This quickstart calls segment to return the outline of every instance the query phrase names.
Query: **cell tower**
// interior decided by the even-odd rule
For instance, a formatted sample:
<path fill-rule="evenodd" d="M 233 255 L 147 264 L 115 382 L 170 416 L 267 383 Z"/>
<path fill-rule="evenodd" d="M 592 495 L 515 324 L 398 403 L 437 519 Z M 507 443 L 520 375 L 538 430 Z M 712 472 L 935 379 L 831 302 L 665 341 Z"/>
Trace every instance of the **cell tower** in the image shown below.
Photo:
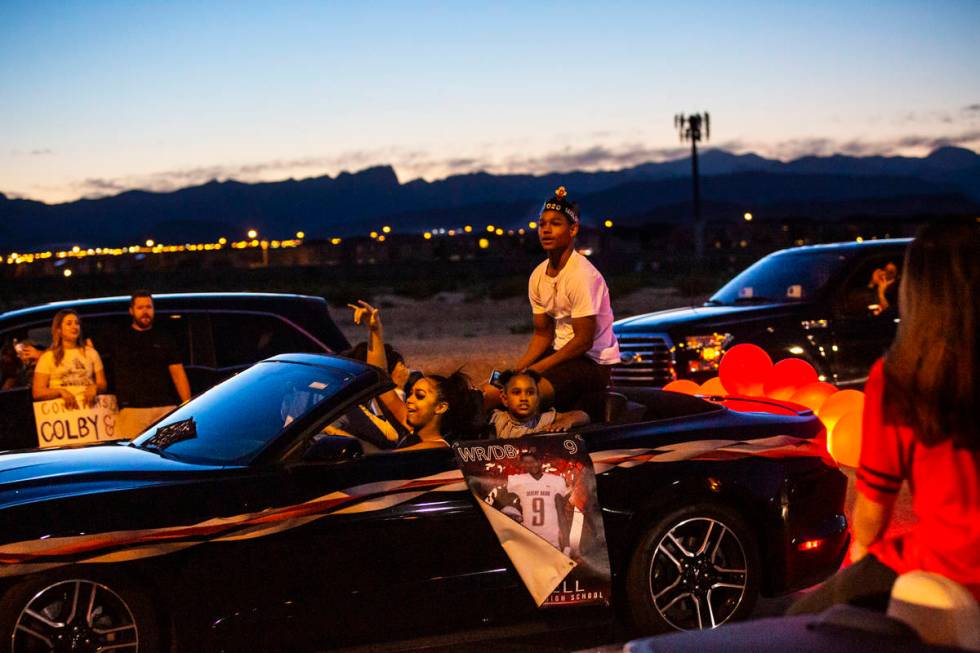
<path fill-rule="evenodd" d="M 710 137 L 710 118 L 708 112 L 697 113 L 686 116 L 682 114 L 676 114 L 674 119 L 675 125 L 679 130 L 680 141 L 691 141 L 691 152 L 694 225 L 695 256 L 699 260 L 703 260 L 705 253 L 705 245 L 704 238 L 705 226 L 701 216 L 700 193 L 697 144 L 703 139 L 708 141 Z"/>

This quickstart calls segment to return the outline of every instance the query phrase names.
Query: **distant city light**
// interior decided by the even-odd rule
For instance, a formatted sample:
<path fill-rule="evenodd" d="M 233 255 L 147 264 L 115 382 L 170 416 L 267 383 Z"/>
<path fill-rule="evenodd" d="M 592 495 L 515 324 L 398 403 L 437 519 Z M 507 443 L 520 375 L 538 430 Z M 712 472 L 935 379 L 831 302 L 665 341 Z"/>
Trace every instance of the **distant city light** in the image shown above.
<path fill-rule="evenodd" d="M 472 227 L 471 225 L 467 225 L 464 227 L 464 231 L 467 233 L 471 233 L 472 231 Z"/>
<path fill-rule="evenodd" d="M 335 237 L 330 239 L 330 241 L 332 245 L 337 245 L 341 244 L 342 240 L 340 237 Z"/>
<path fill-rule="evenodd" d="M 753 217 L 752 213 L 748 212 L 745 212 L 743 216 L 744 220 L 748 222 L 748 221 L 752 221 Z"/>
<path fill-rule="evenodd" d="M 370 233 L 370 237 L 373 239 L 377 239 L 379 235 L 377 231 L 371 231 Z"/>
<path fill-rule="evenodd" d="M 74 245 L 76 246 L 73 246 L 71 251 L 75 253 L 76 253 L 80 252 L 80 248 L 78 245 Z"/>
<path fill-rule="evenodd" d="M 380 242 L 384 242 L 386 240 L 386 236 L 382 234 L 383 235 L 379 235 L 377 239 L 379 243 Z"/>
<path fill-rule="evenodd" d="M 147 239 L 145 242 L 145 246 L 148 247 L 153 247 L 155 243 L 156 242 L 152 239 Z"/>
<path fill-rule="evenodd" d="M 537 229 L 538 224 L 534 221 L 530 221 L 528 224 L 528 227 L 533 230 L 533 229 Z"/>
<path fill-rule="evenodd" d="M 861 243 L 864 241 L 863 237 L 859 236 L 856 238 L 856 242 Z"/>
<path fill-rule="evenodd" d="M 450 229 L 448 232 L 448 236 L 453 237 L 456 235 L 456 230 L 454 229 Z"/>
<path fill-rule="evenodd" d="M 486 228 L 487 231 L 491 233 L 495 232 L 496 227 L 492 224 L 488 224 Z"/>
<path fill-rule="evenodd" d="M 257 230 L 253 229 L 249 229 L 247 232 L 247 236 L 248 238 L 253 240 L 257 238 L 258 234 Z"/>
<path fill-rule="evenodd" d="M 382 227 L 382 233 L 387 234 L 391 233 L 392 229 L 390 226 L 386 225 Z"/>
<path fill-rule="evenodd" d="M 424 239 L 429 240 L 432 238 L 432 233 L 427 231 L 423 235 Z"/>
<path fill-rule="evenodd" d="M 490 243 L 488 239 L 484 238 L 480 238 L 478 242 L 478 245 L 480 249 L 486 249 L 489 247 Z"/>
<path fill-rule="evenodd" d="M 612 220 L 610 219 L 606 219 L 603 224 L 607 228 L 612 228 L 614 224 Z"/>
<path fill-rule="evenodd" d="M 304 239 L 305 237 L 305 232 L 301 231 L 297 231 L 295 235 L 297 239 Z"/>
<path fill-rule="evenodd" d="M 219 245 L 223 245 L 227 244 L 227 240 L 225 237 L 221 237 L 220 239 L 219 237 L 218 243 Z"/>
<path fill-rule="evenodd" d="M 63 271 L 63 275 L 66 277 L 68 277 L 72 276 L 72 270 L 67 268 Z"/>
<path fill-rule="evenodd" d="M 518 231 L 518 234 L 523 236 L 526 233 L 524 228 L 520 228 Z"/>
<path fill-rule="evenodd" d="M 499 236 L 503 235 L 504 232 L 502 228 L 498 228 L 494 231 L 495 235 Z"/>

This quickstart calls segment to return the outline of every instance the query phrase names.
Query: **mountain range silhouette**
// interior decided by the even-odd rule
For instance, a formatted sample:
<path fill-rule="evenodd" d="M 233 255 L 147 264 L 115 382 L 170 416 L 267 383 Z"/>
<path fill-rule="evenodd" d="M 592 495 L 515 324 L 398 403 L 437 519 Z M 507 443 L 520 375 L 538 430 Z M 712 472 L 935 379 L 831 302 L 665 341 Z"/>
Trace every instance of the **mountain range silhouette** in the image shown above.
<path fill-rule="evenodd" d="M 611 217 L 618 224 L 676 223 L 690 219 L 690 159 L 686 158 L 612 171 L 552 173 L 541 175 L 472 173 L 430 182 L 418 179 L 401 184 L 392 166 L 375 166 L 358 172 L 296 180 L 255 183 L 216 181 L 165 193 L 134 190 L 107 197 L 56 204 L 0 196 L 0 252 L 35 250 L 60 245 L 102 246 L 129 245 L 149 238 L 168 243 L 213 241 L 222 236 L 240 240 L 248 228 L 257 228 L 264 238 L 287 238 L 302 230 L 308 238 L 364 235 L 386 223 L 398 232 L 490 224 L 514 229 L 535 218 L 542 202 L 561 184 L 581 206 L 584 224 L 594 224 Z M 705 150 L 699 158 L 704 215 L 709 220 L 739 220 L 745 210 L 763 219 L 839 220 L 851 216 L 909 217 L 936 214 L 980 214 L 980 155 L 965 148 L 941 147 L 925 157 L 806 156 L 786 163 L 749 153 L 738 155 L 718 149 Z"/>

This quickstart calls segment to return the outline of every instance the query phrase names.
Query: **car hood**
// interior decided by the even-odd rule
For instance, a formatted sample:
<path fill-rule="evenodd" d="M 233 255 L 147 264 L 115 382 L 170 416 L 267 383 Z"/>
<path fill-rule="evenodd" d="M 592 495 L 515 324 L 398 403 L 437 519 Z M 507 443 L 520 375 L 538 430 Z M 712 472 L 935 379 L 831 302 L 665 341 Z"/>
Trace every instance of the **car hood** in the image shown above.
<path fill-rule="evenodd" d="M 614 323 L 615 332 L 620 335 L 632 333 L 667 332 L 679 327 L 686 329 L 702 325 L 716 330 L 729 324 L 743 324 L 754 319 L 770 319 L 798 313 L 802 304 L 773 303 L 753 305 L 708 305 L 670 309 L 640 315 L 619 320 Z"/>
<path fill-rule="evenodd" d="M 122 489 L 192 478 L 223 468 L 187 463 L 165 458 L 156 453 L 119 443 L 108 443 L 102 445 L 8 452 L 0 454 L 0 505 L 4 505 L 73 494 Z"/>

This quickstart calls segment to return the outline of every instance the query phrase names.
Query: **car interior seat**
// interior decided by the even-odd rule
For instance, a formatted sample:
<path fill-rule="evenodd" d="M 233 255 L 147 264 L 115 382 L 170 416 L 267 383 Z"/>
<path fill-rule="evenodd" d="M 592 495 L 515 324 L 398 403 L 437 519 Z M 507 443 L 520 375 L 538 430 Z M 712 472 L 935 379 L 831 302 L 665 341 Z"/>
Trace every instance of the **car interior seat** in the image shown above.
<path fill-rule="evenodd" d="M 980 605 L 966 587 L 942 575 L 923 571 L 912 571 L 899 576 L 893 587 L 887 611 L 888 616 L 906 623 L 916 630 L 923 641 L 933 644 L 953 646 L 972 651 L 980 651 Z"/>
<path fill-rule="evenodd" d="M 586 412 L 589 416 L 592 423 L 605 423 L 609 424 L 637 422 L 643 419 L 646 407 L 640 403 L 632 401 L 624 394 L 608 389 L 602 392 L 595 392 L 584 395 L 577 404 L 577 408 Z"/>

